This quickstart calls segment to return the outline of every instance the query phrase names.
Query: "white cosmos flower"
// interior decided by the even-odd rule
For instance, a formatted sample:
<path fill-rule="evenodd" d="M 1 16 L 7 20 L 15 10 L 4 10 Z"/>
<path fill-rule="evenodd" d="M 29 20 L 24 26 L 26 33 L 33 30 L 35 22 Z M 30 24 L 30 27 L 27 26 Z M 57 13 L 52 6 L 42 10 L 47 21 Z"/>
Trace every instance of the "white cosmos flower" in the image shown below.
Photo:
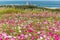
<path fill-rule="evenodd" d="M 39 40 L 40 40 L 40 38 L 36 39 Z"/>
<path fill-rule="evenodd" d="M 12 38 L 12 36 L 8 36 L 6 37 Z"/>
<path fill-rule="evenodd" d="M 41 37 L 36 40 L 42 40 L 44 38 L 42 37 Z"/>
<path fill-rule="evenodd" d="M 32 36 L 32 34 L 29 34 L 29 36 Z"/>
<path fill-rule="evenodd" d="M 21 26 L 24 26 L 22 23 Z"/>
<path fill-rule="evenodd" d="M 45 39 L 46 36 L 47 35 L 43 35 Z"/>
<path fill-rule="evenodd" d="M 21 32 L 21 30 L 18 31 Z"/>
<path fill-rule="evenodd" d="M 18 25 L 18 29 L 21 29 L 20 25 L 19 27 Z"/>
<path fill-rule="evenodd" d="M 42 37 L 40 37 L 41 40 L 44 38 Z"/>
<path fill-rule="evenodd" d="M 40 34 L 40 32 L 37 32 L 37 34 Z"/>

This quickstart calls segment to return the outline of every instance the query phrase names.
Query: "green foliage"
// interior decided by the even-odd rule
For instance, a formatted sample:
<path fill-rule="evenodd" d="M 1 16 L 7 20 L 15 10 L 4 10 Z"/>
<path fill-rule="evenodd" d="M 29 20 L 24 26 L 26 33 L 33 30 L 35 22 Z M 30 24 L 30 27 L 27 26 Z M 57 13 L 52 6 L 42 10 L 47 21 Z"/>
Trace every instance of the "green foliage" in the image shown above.
<path fill-rule="evenodd" d="M 7 28 L 6 32 L 10 35 L 11 35 L 10 29 L 9 31 Z"/>
<path fill-rule="evenodd" d="M 17 26 L 15 30 L 17 34 L 18 32 L 19 34 L 19 30 Z"/>
<path fill-rule="evenodd" d="M 18 5 L 20 6 L 16 5 L 18 6 L 14 5 L 13 6 L 11 5 L 5 5 L 7 6 L 3 5 L 1 6 L 0 7 L 3 8 L 4 8 L 4 10 L 0 10 L 0 15 L 7 14 L 11 13 L 9 14 L 14 13 L 23 13 L 21 14 L 27 13 L 31 13 L 35 14 L 40 13 L 44 13 L 45 11 L 52 12 L 57 12 L 55 13 L 60 12 L 60 9 L 50 9 L 42 7 L 35 6 L 31 5 Z"/>
<path fill-rule="evenodd" d="M 3 24 L 3 29 L 6 29 L 7 27 L 7 25 L 5 24 Z"/>

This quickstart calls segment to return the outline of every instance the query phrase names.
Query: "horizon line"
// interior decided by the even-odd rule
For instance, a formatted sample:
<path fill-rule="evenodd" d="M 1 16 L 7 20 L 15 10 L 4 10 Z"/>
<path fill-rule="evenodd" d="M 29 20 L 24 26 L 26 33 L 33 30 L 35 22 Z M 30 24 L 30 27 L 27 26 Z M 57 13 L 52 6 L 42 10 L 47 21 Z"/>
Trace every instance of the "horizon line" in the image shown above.
<path fill-rule="evenodd" d="M 3 1 L 4 2 L 4 1 L 24 1 L 24 0 L 4 0 L 4 1 L 3 0 L 0 0 L 0 1 Z M 39 1 L 39 0 L 33 0 L 33 1 Z M 28 0 L 28 1 L 31 1 L 31 0 Z M 40 1 L 43 1 L 43 0 L 40 0 Z M 52 0 L 49 0 L 49 1 L 52 1 Z M 58 0 L 55 0 L 55 1 L 58 1 Z M 26 0 L 25 1 L 26 1 Z"/>

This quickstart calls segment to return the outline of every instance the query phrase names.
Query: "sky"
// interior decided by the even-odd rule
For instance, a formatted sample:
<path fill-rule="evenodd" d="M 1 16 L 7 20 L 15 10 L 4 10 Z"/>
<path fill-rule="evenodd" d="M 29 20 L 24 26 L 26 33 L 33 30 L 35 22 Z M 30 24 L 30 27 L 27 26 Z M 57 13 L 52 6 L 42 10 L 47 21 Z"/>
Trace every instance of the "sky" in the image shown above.
<path fill-rule="evenodd" d="M 30 1 L 60 1 L 60 0 L 27 0 Z M 1 1 L 26 1 L 24 0 L 0 0 Z"/>

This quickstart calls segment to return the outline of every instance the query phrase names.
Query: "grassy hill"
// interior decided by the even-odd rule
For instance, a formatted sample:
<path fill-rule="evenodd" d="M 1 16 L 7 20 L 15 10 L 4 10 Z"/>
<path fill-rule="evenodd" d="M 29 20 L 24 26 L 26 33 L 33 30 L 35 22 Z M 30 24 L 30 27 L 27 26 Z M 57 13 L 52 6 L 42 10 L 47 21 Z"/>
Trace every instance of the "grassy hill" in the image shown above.
<path fill-rule="evenodd" d="M 60 9 L 51 9 L 43 7 L 36 6 L 32 5 L 1 5 L 0 7 L 1 11 L 0 9 L 0 16 L 1 14 L 12 13 L 23 13 L 21 14 L 26 13 L 43 13 L 47 11 L 47 12 L 56 13 L 60 13 Z"/>

